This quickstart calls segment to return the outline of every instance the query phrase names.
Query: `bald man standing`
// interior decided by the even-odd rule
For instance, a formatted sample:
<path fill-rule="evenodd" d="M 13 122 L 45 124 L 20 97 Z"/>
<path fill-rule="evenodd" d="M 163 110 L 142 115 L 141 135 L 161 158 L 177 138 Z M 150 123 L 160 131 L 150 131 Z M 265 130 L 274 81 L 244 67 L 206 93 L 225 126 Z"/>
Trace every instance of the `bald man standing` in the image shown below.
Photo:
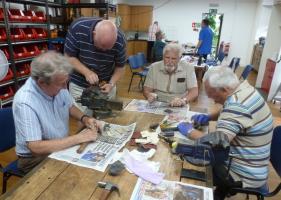
<path fill-rule="evenodd" d="M 126 60 L 126 42 L 124 34 L 115 26 L 115 24 L 108 20 L 104 20 L 97 18 L 79 18 L 72 23 L 68 31 L 65 42 L 64 51 L 69 57 L 70 61 L 74 67 L 74 72 L 71 74 L 69 87 L 71 95 L 76 99 L 81 96 L 83 89 L 91 85 L 97 84 L 102 81 L 106 81 L 108 83 L 101 87 L 102 92 L 107 93 L 110 98 L 114 98 L 116 94 L 116 83 L 122 76 L 124 72 L 124 67 Z M 86 108 L 77 103 L 76 105 L 83 111 L 87 113 Z"/>

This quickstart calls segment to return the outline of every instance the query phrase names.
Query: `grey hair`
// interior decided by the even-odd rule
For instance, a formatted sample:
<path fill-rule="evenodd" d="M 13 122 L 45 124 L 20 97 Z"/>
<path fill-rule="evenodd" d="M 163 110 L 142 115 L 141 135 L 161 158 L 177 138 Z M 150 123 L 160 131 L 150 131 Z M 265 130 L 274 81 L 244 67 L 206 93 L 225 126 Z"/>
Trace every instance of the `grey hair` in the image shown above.
<path fill-rule="evenodd" d="M 203 82 L 208 81 L 209 85 L 213 88 L 222 88 L 226 87 L 228 88 L 235 89 L 239 84 L 239 80 L 235 73 L 229 67 L 225 66 L 215 66 L 217 67 L 210 68 L 205 74 L 203 78 Z"/>
<path fill-rule="evenodd" d="M 173 43 L 169 43 L 164 47 L 163 51 L 163 55 L 167 54 L 165 53 L 170 51 L 177 52 L 179 57 L 181 57 L 183 52 L 183 50 L 181 46 L 182 45 L 180 45 L 177 43 L 171 42 Z"/>
<path fill-rule="evenodd" d="M 55 74 L 63 74 L 67 75 L 70 74 L 73 68 L 72 64 L 68 61 L 67 57 L 61 54 L 54 51 L 48 51 L 44 53 L 35 58 L 31 63 L 31 77 L 36 80 L 40 79 L 49 84 L 52 78 Z"/>

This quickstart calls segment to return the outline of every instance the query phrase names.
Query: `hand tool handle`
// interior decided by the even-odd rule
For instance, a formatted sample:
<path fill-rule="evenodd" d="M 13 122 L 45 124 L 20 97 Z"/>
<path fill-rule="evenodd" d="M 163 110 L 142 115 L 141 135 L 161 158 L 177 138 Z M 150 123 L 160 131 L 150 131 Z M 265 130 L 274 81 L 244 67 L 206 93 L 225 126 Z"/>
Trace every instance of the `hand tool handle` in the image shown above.
<path fill-rule="evenodd" d="M 109 190 L 104 190 L 101 195 L 99 199 L 100 200 L 107 200 L 109 197 L 111 193 L 111 191 Z"/>
<path fill-rule="evenodd" d="M 85 143 L 81 143 L 79 148 L 78 148 L 76 152 L 79 154 L 83 153 L 83 152 L 89 143 L 90 142 L 83 142 Z"/>

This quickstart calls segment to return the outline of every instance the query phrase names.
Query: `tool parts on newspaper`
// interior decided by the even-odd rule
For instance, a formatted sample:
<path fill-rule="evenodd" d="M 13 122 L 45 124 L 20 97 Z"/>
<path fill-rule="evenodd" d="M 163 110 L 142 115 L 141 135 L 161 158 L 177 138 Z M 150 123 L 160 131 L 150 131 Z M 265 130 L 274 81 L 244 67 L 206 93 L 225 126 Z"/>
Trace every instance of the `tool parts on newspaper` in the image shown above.
<path fill-rule="evenodd" d="M 123 102 L 118 100 L 109 99 L 106 93 L 104 93 L 100 90 L 100 86 L 91 86 L 83 90 L 81 97 L 77 100 L 77 102 L 82 104 L 82 106 L 85 106 L 92 110 L 93 110 L 93 116 L 98 119 L 106 118 L 109 117 L 113 116 L 112 110 L 119 110 L 119 111 L 123 109 Z"/>

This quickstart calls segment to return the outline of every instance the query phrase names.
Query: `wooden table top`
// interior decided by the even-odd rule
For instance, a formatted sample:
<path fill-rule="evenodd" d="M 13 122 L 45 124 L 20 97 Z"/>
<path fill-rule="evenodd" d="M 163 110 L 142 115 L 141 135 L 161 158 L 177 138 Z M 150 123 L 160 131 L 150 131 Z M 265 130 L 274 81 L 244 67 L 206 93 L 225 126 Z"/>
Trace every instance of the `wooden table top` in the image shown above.
<path fill-rule="evenodd" d="M 97 187 L 97 183 L 100 181 L 109 181 L 119 186 L 121 196 L 114 192 L 110 195 L 109 199 L 124 200 L 130 199 L 133 190 L 138 177 L 123 170 L 122 174 L 114 177 L 107 174 L 107 169 L 104 173 L 95 170 L 77 166 L 69 163 L 53 159 L 47 158 L 22 179 L 19 182 L 16 187 L 1 197 L 1 199 L 31 200 L 38 199 L 44 200 L 49 199 L 65 199 L 90 200 L 99 199 L 103 191 L 104 190 Z M 183 162 L 176 156 L 171 154 L 168 146 L 169 145 L 160 140 L 157 146 L 157 150 L 152 159 L 154 161 L 158 161 L 161 163 L 160 172 L 165 173 L 165 180 L 179 181 L 180 174 Z M 107 119 L 106 121 L 112 123 L 124 125 L 127 125 L 134 122 L 137 122 L 136 130 L 140 131 L 148 129 L 150 124 L 155 123 L 159 123 L 165 116 L 146 113 L 133 112 L 125 111 L 121 111 L 116 117 Z M 201 167 L 200 169 L 187 163 L 184 163 L 185 168 L 191 168 L 204 171 L 207 171 L 207 176 L 211 177 L 211 170 Z M 188 179 L 182 179 L 183 182 L 205 186 L 207 183 Z M 211 186 L 211 179 L 210 177 L 207 186 Z M 127 145 L 128 150 L 133 148 Z"/>

